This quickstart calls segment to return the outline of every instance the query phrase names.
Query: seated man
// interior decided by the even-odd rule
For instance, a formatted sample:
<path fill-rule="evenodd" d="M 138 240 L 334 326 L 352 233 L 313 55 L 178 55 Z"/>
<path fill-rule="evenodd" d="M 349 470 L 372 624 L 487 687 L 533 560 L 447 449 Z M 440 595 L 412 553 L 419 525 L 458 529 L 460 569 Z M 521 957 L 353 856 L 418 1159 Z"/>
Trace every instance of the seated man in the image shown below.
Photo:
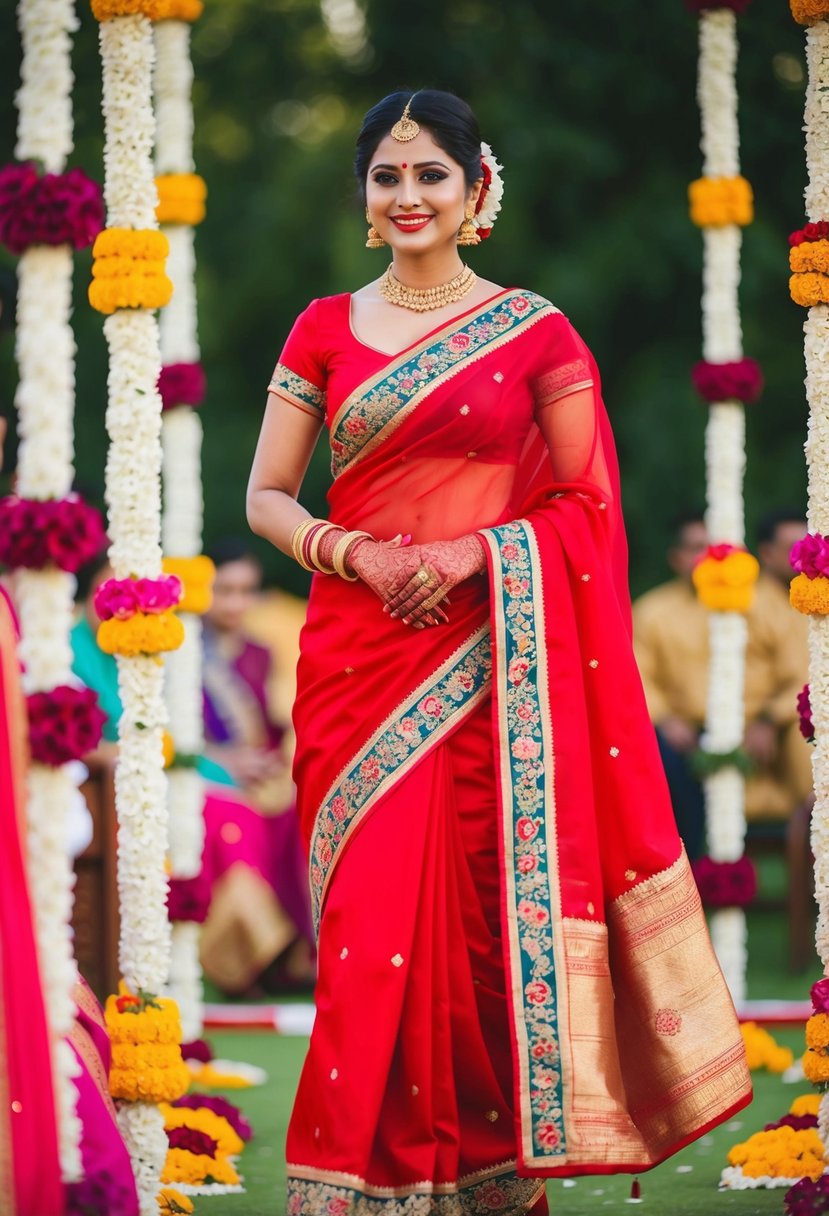
<path fill-rule="evenodd" d="M 702 516 L 692 515 L 680 520 L 667 558 L 675 578 L 645 594 L 633 604 L 635 650 L 652 719 L 656 728 L 679 828 L 691 858 L 704 851 L 704 807 L 702 791 L 690 764 L 705 721 L 709 654 L 709 612 L 698 600 L 690 575 L 709 542 Z M 793 573 L 788 565 L 788 548 L 805 530 L 805 524 L 785 512 L 785 518 L 769 517 L 759 548 L 764 568 L 748 618 L 745 695 L 746 725 L 743 747 L 756 766 L 746 785 L 746 813 L 748 818 L 787 818 L 810 791 L 811 779 L 808 746 L 798 733 L 796 697 L 807 678 L 806 619 L 789 607 L 786 583 Z"/>

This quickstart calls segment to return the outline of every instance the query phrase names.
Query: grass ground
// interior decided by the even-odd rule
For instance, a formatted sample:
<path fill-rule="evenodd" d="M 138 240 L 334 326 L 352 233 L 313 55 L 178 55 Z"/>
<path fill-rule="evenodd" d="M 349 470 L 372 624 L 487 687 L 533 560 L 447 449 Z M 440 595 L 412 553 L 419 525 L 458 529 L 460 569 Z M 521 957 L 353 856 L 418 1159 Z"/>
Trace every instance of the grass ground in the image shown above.
<path fill-rule="evenodd" d="M 795 1096 L 810 1089 L 806 1084 L 786 1085 L 779 1078 L 762 1073 L 755 1074 L 755 1096 L 751 1105 L 727 1125 L 719 1128 L 641 1178 L 642 1203 L 630 1205 L 630 1177 L 586 1178 L 569 1185 L 555 1179 L 547 1187 L 553 1216 L 584 1216 L 588 1213 L 630 1213 L 637 1207 L 658 1216 L 713 1216 L 721 1212 L 756 1216 L 783 1212 L 783 1191 L 717 1192 L 717 1181 L 730 1146 L 784 1114 Z M 255 1138 L 245 1151 L 242 1164 L 247 1191 L 245 1195 L 197 1199 L 197 1212 L 205 1216 L 283 1216 L 285 1205 L 284 1140 L 292 1100 L 307 1044 L 305 1038 L 281 1037 L 269 1032 L 211 1032 L 210 1039 L 218 1055 L 262 1065 L 270 1075 L 266 1087 L 228 1092 L 230 1099 L 239 1102 L 254 1125 Z M 807 999 L 810 984 L 820 975 L 817 964 L 804 976 L 791 976 L 787 969 L 784 919 L 781 913 L 765 912 L 749 916 L 749 998 Z M 771 1031 L 798 1054 L 803 1048 L 802 1027 L 775 1028 Z M 764 871 L 761 881 L 767 891 L 781 880 L 778 873 Z"/>

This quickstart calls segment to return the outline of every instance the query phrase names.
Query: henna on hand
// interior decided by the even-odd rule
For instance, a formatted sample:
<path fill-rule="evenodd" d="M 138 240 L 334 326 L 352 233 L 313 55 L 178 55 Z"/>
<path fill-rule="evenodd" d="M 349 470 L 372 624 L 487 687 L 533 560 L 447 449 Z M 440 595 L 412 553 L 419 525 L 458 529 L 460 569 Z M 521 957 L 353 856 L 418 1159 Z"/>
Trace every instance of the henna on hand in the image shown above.
<path fill-rule="evenodd" d="M 364 539 L 355 544 L 349 553 L 348 562 L 350 567 L 379 597 L 387 605 L 396 588 L 406 583 L 415 575 L 421 564 L 420 547 L 401 543 L 403 538 L 390 542 L 380 542 Z M 419 629 L 428 624 L 435 625 L 447 619 L 443 610 L 436 606 L 433 612 L 424 614 Z"/>
<path fill-rule="evenodd" d="M 434 612 L 437 605 L 445 601 L 448 593 L 457 585 L 486 568 L 486 557 L 481 539 L 473 534 L 450 541 L 419 545 L 419 565 L 406 580 L 399 583 L 388 603 L 388 609 L 393 617 L 399 617 L 406 623 L 416 623 L 423 619 L 427 613 Z"/>

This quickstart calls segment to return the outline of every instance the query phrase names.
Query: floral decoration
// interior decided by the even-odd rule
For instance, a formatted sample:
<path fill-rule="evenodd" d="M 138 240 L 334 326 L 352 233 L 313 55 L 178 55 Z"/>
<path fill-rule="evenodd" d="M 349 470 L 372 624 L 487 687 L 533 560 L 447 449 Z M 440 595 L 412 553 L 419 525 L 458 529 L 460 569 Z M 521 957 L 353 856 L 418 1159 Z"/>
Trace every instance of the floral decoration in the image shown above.
<path fill-rule="evenodd" d="M 184 626 L 175 613 L 168 611 L 148 613 L 138 611 L 131 617 L 125 620 L 114 617 L 103 621 L 98 629 L 96 637 L 99 646 L 104 653 L 133 658 L 140 656 L 154 656 L 160 653 L 177 649 L 184 642 Z"/>
<path fill-rule="evenodd" d="M 816 1179 L 808 1177 L 803 1178 L 787 1191 L 784 1197 L 784 1211 L 787 1216 L 824 1216 L 829 1210 L 829 1174 Z"/>
<path fill-rule="evenodd" d="M 750 183 L 740 175 L 732 177 L 703 177 L 689 184 L 690 217 L 693 223 L 700 227 L 724 226 L 729 225 L 746 226 L 753 222 L 753 193 Z"/>
<path fill-rule="evenodd" d="M 105 1019 L 112 1045 L 112 1066 L 110 1070 L 110 1089 L 114 1098 L 135 1102 L 156 1103 L 173 1100 L 186 1092 L 190 1082 L 190 1071 L 180 1055 L 181 1027 L 177 1006 L 173 1001 L 144 992 L 130 993 L 122 983 L 120 995 L 108 997 L 105 1006 Z"/>
<path fill-rule="evenodd" d="M 790 234 L 788 240 L 790 246 L 795 246 L 806 241 L 822 241 L 829 237 L 829 222 L 825 221 L 820 221 L 813 223 L 808 223 L 802 228 Z"/>
<path fill-rule="evenodd" d="M 488 144 L 481 143 L 481 162 L 483 181 L 472 222 L 476 229 L 478 237 L 482 240 L 488 239 L 501 208 L 504 189 L 503 179 L 501 173 L 503 166 L 499 164 Z"/>
<path fill-rule="evenodd" d="M 813 240 L 806 240 L 792 245 L 789 254 L 789 263 L 791 271 L 796 275 L 805 272 L 813 271 L 825 275 L 829 272 L 829 239 L 817 239 Z"/>
<path fill-rule="evenodd" d="M 0 241 L 14 254 L 21 254 L 34 245 L 57 246 L 67 244 L 78 250 L 91 244 L 103 227 L 104 213 L 100 186 L 78 168 L 62 173 L 40 173 L 33 161 L 9 164 L 0 168 Z"/>
<path fill-rule="evenodd" d="M 805 683 L 797 698 L 797 707 L 800 733 L 808 743 L 814 743 L 815 739 L 814 725 L 811 714 L 810 693 L 809 683 Z"/>
<path fill-rule="evenodd" d="M 157 309 L 169 303 L 172 293 L 172 283 L 166 273 L 165 263 L 169 248 L 167 238 L 155 229 L 133 230 L 120 227 L 111 227 L 103 230 L 96 239 L 93 248 L 92 281 L 88 288 L 89 301 L 93 308 L 108 315 L 119 309 Z"/>
<path fill-rule="evenodd" d="M 183 405 L 188 405 L 195 408 L 203 402 L 206 390 L 206 381 L 203 367 L 200 362 L 178 362 L 162 366 L 158 386 L 162 401 L 162 406 L 166 410 Z"/>
<path fill-rule="evenodd" d="M 183 585 L 182 598 L 179 607 L 180 611 L 201 615 L 208 610 L 212 602 L 212 587 L 215 576 L 215 567 L 211 559 L 203 555 L 191 557 L 164 557 L 163 568 L 167 574 L 178 578 Z"/>
<path fill-rule="evenodd" d="M 162 1174 L 162 1182 L 200 1187 L 217 1183 L 226 1186 L 240 1186 L 240 1178 L 233 1164 L 227 1157 L 220 1155 L 216 1157 L 195 1154 L 184 1149 L 170 1148 Z"/>
<path fill-rule="evenodd" d="M 191 878 L 171 878 L 169 883 L 168 906 L 168 914 L 171 921 L 188 921 L 201 924 L 206 920 L 210 905 L 211 891 L 209 882 L 200 874 Z"/>
<path fill-rule="evenodd" d="M 187 1107 L 191 1109 L 208 1109 L 227 1120 L 241 1140 L 246 1142 L 252 1139 L 253 1133 L 251 1125 L 238 1108 L 226 1099 L 220 1096 L 190 1093 L 172 1103 L 176 1107 Z"/>
<path fill-rule="evenodd" d="M 829 614 L 829 578 L 823 576 L 813 577 L 800 573 L 790 582 L 789 597 L 792 607 L 805 615 L 822 616 Z"/>
<path fill-rule="evenodd" d="M 710 403 L 734 400 L 747 404 L 756 402 L 763 391 L 763 377 L 759 364 L 753 359 L 745 357 L 741 359 L 722 363 L 701 361 L 694 365 L 691 375 L 693 386 L 703 399 Z"/>
<path fill-rule="evenodd" d="M 74 573 L 103 550 L 106 543 L 106 535 L 100 513 L 74 493 L 60 500 L 41 500 L 10 496 L 0 500 L 0 564 L 16 569 L 22 568 L 40 570 L 53 566 L 67 572 Z"/>
<path fill-rule="evenodd" d="M 29 736 L 32 758 L 38 763 L 54 767 L 80 759 L 95 748 L 100 741 L 106 715 L 99 706 L 96 693 L 92 689 L 60 684 L 47 692 L 30 693 L 26 698 L 29 727 Z"/>
<path fill-rule="evenodd" d="M 752 1021 L 741 1023 L 741 1031 L 746 1051 L 748 1066 L 751 1071 L 765 1069 L 771 1073 L 780 1074 L 793 1064 L 793 1053 L 790 1048 L 779 1045 L 770 1033 Z M 816 1126 L 816 1118 L 812 1116 L 797 1117 L 789 1115 L 775 1123 L 766 1126 L 766 1131 L 785 1125 L 792 1127 L 796 1130 Z"/>
<path fill-rule="evenodd" d="M 158 1202 L 159 1216 L 187 1216 L 195 1210 L 191 1199 L 175 1189 L 165 1187 L 158 1193 Z"/>
<path fill-rule="evenodd" d="M 203 0 L 91 0 L 92 15 L 99 21 L 107 21 L 117 17 L 142 15 L 153 21 L 178 20 L 193 22 L 201 16 L 203 11 Z"/>
<path fill-rule="evenodd" d="M 243 1141 L 232 1125 L 224 1116 L 207 1106 L 173 1105 L 165 1103 L 162 1107 L 168 1138 L 173 1130 L 182 1129 L 198 1132 L 210 1138 L 215 1145 L 214 1153 L 229 1156 L 235 1156 L 241 1153 L 244 1146 Z"/>
<path fill-rule="evenodd" d="M 183 591 L 181 580 L 176 575 L 163 575 L 155 579 L 109 579 L 100 584 L 94 595 L 94 609 L 100 620 L 105 621 L 114 618 L 123 621 L 128 620 L 137 613 L 158 614 L 176 608 L 182 599 Z"/>
<path fill-rule="evenodd" d="M 693 872 L 703 903 L 710 908 L 744 907 L 749 905 L 756 896 L 757 886 L 756 870 L 751 859 L 745 855 L 734 861 L 716 861 L 710 857 L 702 857 L 692 863 Z"/>
<path fill-rule="evenodd" d="M 753 602 L 754 590 L 759 573 L 759 563 L 744 547 L 727 544 L 710 546 L 692 571 L 692 578 L 700 601 L 708 608 L 722 612 L 747 612 Z"/>
<path fill-rule="evenodd" d="M 810 25 L 829 18 L 829 0 L 790 0 L 790 6 L 792 15 L 797 22 L 804 25 Z"/>
<path fill-rule="evenodd" d="M 775 1178 L 794 1179 L 805 1177 L 816 1179 L 822 1176 L 825 1167 L 822 1142 L 816 1129 L 810 1128 L 799 1131 L 784 1125 L 771 1131 L 759 1131 L 742 1143 L 734 1146 L 728 1153 L 729 1165 L 741 1167 L 744 1176 L 755 1179 Z"/>
<path fill-rule="evenodd" d="M 192 226 L 200 223 L 205 218 L 207 189 L 203 178 L 194 173 L 169 173 L 155 177 L 159 200 L 156 210 L 157 220 L 162 224 L 184 224 Z"/>
<path fill-rule="evenodd" d="M 167 1129 L 168 1142 L 171 1149 L 179 1149 L 194 1154 L 216 1157 L 218 1148 L 218 1142 L 206 1133 L 188 1126 L 180 1126 Z"/>
<path fill-rule="evenodd" d="M 213 1049 L 205 1039 L 197 1039 L 182 1045 L 182 1055 L 185 1060 L 194 1060 L 201 1063 L 207 1063 L 214 1058 Z M 202 1099 L 205 1095 L 190 1095 L 189 1099 L 185 1097 L 177 1101 L 174 1105 L 182 1105 L 196 1107 L 203 1105 Z"/>
<path fill-rule="evenodd" d="M 744 748 L 740 746 L 723 752 L 715 752 L 699 747 L 690 757 L 693 770 L 698 777 L 703 778 L 730 767 L 736 768 L 744 775 L 748 775 L 755 769 L 754 761 Z"/>
<path fill-rule="evenodd" d="M 793 545 L 790 551 L 790 562 L 794 570 L 811 578 L 822 576 L 829 576 L 829 539 L 818 533 L 808 533 Z"/>

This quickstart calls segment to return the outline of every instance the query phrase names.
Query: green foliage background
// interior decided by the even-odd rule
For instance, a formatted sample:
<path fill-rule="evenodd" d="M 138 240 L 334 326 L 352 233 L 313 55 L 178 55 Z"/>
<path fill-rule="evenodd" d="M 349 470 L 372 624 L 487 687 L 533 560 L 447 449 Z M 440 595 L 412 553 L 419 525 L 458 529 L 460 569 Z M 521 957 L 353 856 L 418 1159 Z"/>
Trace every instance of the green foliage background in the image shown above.
<path fill-rule="evenodd" d="M 634 592 L 662 578 L 671 517 L 702 500 L 704 410 L 689 387 L 688 371 L 700 354 L 701 236 L 687 218 L 686 183 L 701 173 L 696 85 L 696 22 L 679 0 L 556 0 L 418 0 L 362 0 L 366 28 L 345 47 L 331 35 L 343 0 L 206 0 L 206 13 L 193 29 L 197 166 L 209 185 L 208 215 L 197 236 L 200 331 L 209 382 L 204 456 L 207 539 L 245 532 L 244 490 L 270 371 L 294 317 L 312 297 L 354 288 L 379 273 L 384 258 L 363 248 L 365 227 L 350 171 L 353 138 L 366 108 L 395 86 L 450 88 L 472 102 L 486 137 L 506 167 L 505 206 L 491 241 L 470 253 L 474 267 L 502 284 L 527 286 L 549 297 L 570 316 L 596 353 L 620 450 Z M 745 232 L 742 293 L 746 352 L 762 360 L 768 385 L 762 402 L 749 411 L 747 495 L 749 530 L 765 509 L 805 503 L 802 313 L 788 299 L 786 234 L 803 223 L 803 36 L 783 0 L 757 0 L 739 21 L 742 163 L 758 199 L 756 223 Z M 86 304 L 89 252 L 78 255 L 75 323 L 78 343 L 77 479 L 89 493 L 102 497 L 106 355 L 100 319 Z M 102 177 L 102 132 L 97 26 L 82 0 L 75 53 L 77 149 L 71 161 Z M 11 0 L 4 0 L 0 21 L 0 156 L 13 154 L 19 51 Z M 302 495 L 314 512 L 323 512 L 328 462 L 319 449 Z M 12 342 L 0 344 L 0 411 L 11 412 L 15 379 Z M 268 575 L 299 591 L 305 576 L 280 555 L 266 551 Z"/>

